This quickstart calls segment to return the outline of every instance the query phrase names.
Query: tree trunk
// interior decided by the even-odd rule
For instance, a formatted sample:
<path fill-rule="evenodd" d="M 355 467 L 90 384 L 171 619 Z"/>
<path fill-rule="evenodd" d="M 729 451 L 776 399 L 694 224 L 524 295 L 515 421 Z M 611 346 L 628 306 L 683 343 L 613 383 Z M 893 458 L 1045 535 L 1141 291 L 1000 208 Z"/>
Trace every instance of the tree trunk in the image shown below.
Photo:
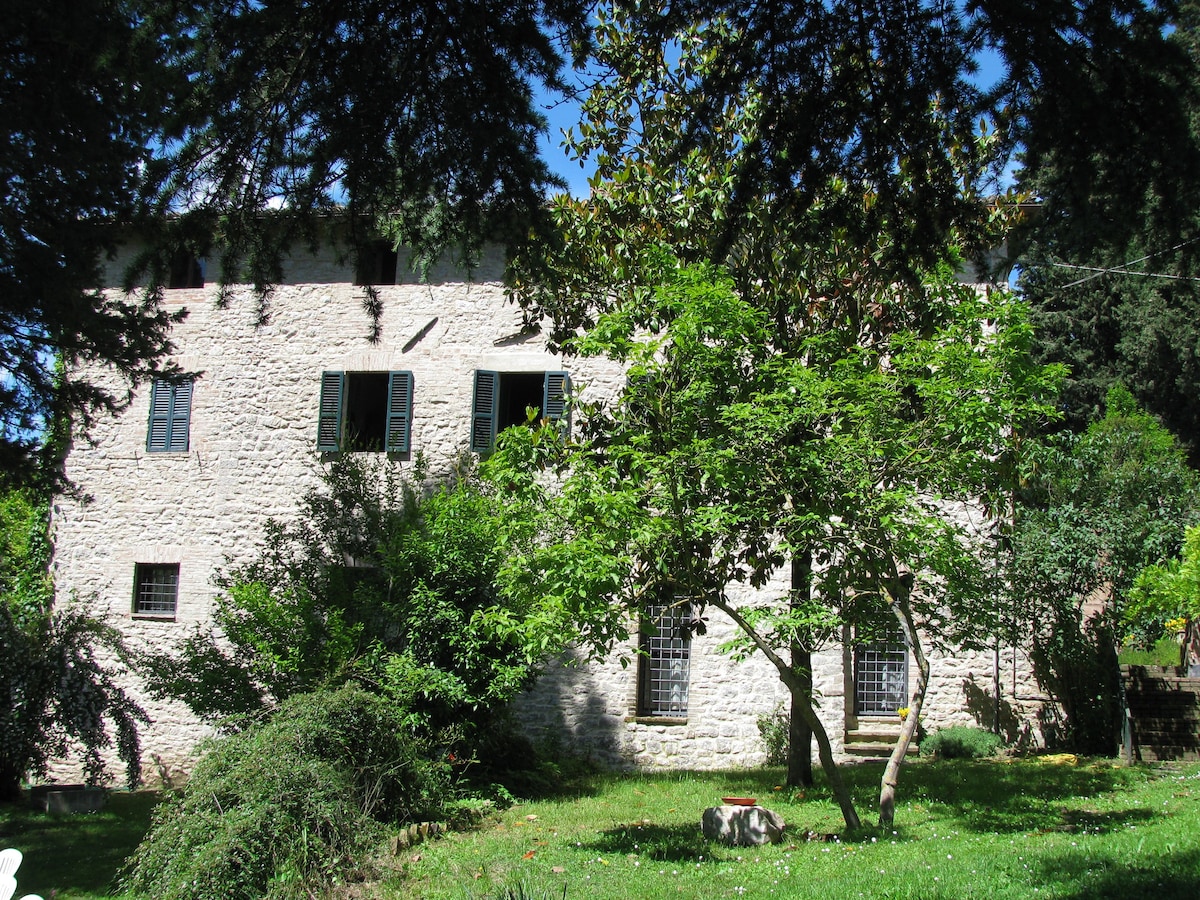
<path fill-rule="evenodd" d="M 908 713 L 903 721 L 899 738 L 882 775 L 879 805 L 881 827 L 890 827 L 894 822 L 896 789 L 900 769 L 917 728 L 929 680 L 929 664 L 921 646 L 908 603 L 909 587 L 906 579 L 897 579 L 901 582 L 892 595 L 891 607 L 899 622 L 907 644 L 912 653 L 917 669 L 917 678 L 915 688 L 909 702 Z"/>
<path fill-rule="evenodd" d="M 806 721 L 793 694 L 790 701 L 786 784 L 791 787 L 809 787 L 813 785 L 812 750 L 813 730 Z M 805 551 L 791 560 L 791 585 L 793 602 L 801 598 L 807 601 L 811 587 L 811 552 Z M 812 655 L 809 649 L 794 641 L 791 647 L 791 664 L 801 683 L 801 689 L 805 696 L 812 698 Z"/>
<path fill-rule="evenodd" d="M 712 605 L 728 615 L 753 641 L 775 667 L 791 695 L 793 709 L 797 708 L 801 719 L 807 724 L 818 744 L 818 756 L 823 770 L 829 780 L 831 791 L 841 811 L 848 830 L 854 830 L 860 828 L 861 822 L 853 805 L 853 801 L 834 758 L 829 738 L 811 703 L 811 694 L 806 694 L 803 683 L 792 668 L 790 660 L 786 660 L 761 636 L 753 628 L 736 608 L 719 597 L 714 597 L 711 601 Z"/>

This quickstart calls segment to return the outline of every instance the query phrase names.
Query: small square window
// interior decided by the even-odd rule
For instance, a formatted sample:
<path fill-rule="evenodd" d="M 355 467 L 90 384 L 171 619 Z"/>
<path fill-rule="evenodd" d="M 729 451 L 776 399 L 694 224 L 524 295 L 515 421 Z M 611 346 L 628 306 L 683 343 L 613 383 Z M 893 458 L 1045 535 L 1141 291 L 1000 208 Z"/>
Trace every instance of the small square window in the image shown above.
<path fill-rule="evenodd" d="M 161 564 L 139 563 L 135 565 L 134 596 L 134 614 L 139 615 L 175 618 L 177 606 L 179 572 L 179 563 Z"/>
<path fill-rule="evenodd" d="M 205 261 L 191 253 L 182 252 L 174 255 L 171 261 L 167 285 L 168 289 L 178 289 L 201 288 L 205 286 Z"/>
<path fill-rule="evenodd" d="M 358 254 L 357 267 L 355 285 L 389 285 L 397 283 L 398 263 L 398 251 L 386 241 L 376 241 L 361 249 Z"/>

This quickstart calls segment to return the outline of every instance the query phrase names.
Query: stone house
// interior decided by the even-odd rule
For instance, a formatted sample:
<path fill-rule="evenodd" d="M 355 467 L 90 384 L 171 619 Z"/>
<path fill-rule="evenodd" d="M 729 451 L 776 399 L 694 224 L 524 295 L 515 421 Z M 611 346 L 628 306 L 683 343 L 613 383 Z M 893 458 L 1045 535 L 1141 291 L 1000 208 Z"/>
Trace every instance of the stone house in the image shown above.
<path fill-rule="evenodd" d="M 233 303 L 219 306 L 200 260 L 180 265 L 164 295 L 168 311 L 186 307 L 189 316 L 174 329 L 175 362 L 186 377 L 144 385 L 121 414 L 96 426 L 90 441 L 76 441 L 66 460 L 66 474 L 87 500 L 61 495 L 54 504 L 55 575 L 61 596 L 77 595 L 119 626 L 134 646 L 167 647 L 209 614 L 215 570 L 252 552 L 267 517 L 287 519 L 341 438 L 356 452 L 383 454 L 403 468 L 421 451 L 435 474 L 466 450 L 486 448 L 497 430 L 522 418 L 528 404 L 552 413 L 567 388 L 586 401 L 613 395 L 625 381 L 621 368 L 604 360 L 566 359 L 548 352 L 540 336 L 521 332 L 521 312 L 503 298 L 500 257 L 488 256 L 469 279 L 450 269 L 436 269 L 421 280 L 383 252 L 364 276 L 328 249 L 291 258 L 262 323 L 249 287 L 234 290 Z M 760 655 L 736 664 L 717 651 L 735 627 L 713 610 L 707 634 L 683 641 L 671 628 L 649 629 L 602 663 L 576 667 L 555 664 L 519 705 L 520 718 L 533 736 L 546 735 L 609 764 L 709 768 L 755 765 L 765 758 L 757 722 L 788 699 L 773 669 Z M 849 642 L 816 655 L 814 676 L 822 713 L 837 753 L 875 753 L 900 724 L 894 711 L 906 704 L 909 674 L 904 646 L 853 647 Z M 1004 647 L 994 653 L 934 659 L 925 726 L 1003 722 L 1012 732 L 1042 703 L 1020 653 Z M 154 721 L 143 737 L 148 771 L 185 768 L 204 729 L 184 707 L 142 698 Z M 364 280 L 383 303 L 380 341 L 370 342 Z M 787 574 L 764 591 L 785 594 Z M 123 259 L 112 263 L 113 285 L 119 284 Z"/>

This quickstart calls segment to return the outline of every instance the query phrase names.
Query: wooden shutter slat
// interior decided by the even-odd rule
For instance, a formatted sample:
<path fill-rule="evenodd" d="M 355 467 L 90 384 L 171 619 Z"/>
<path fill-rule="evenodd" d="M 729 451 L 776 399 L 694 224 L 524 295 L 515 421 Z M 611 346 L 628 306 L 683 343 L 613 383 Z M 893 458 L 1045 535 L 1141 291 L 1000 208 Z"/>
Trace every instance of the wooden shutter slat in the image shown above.
<path fill-rule="evenodd" d="M 474 452 L 485 453 L 490 451 L 494 446 L 498 413 L 499 372 L 485 370 L 476 370 L 473 397 L 470 449 Z"/>
<path fill-rule="evenodd" d="M 340 371 L 324 371 L 322 375 L 320 392 L 318 434 L 318 452 L 338 452 L 341 448 L 341 433 L 344 379 L 344 373 Z"/>
<path fill-rule="evenodd" d="M 570 391 L 570 375 L 564 371 L 545 373 L 542 412 L 542 417 L 558 424 L 564 435 L 569 427 L 569 414 L 568 399 Z"/>
<path fill-rule="evenodd" d="M 388 403 L 385 446 L 388 453 L 408 453 L 411 448 L 411 428 L 413 393 L 413 374 L 409 371 L 395 371 L 389 373 Z"/>

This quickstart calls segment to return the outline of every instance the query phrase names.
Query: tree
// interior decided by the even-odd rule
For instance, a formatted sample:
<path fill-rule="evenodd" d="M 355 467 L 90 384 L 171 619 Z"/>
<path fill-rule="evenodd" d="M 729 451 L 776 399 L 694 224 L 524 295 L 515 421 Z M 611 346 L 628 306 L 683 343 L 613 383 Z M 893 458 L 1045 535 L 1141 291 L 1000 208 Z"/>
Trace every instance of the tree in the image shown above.
<path fill-rule="evenodd" d="M 743 652 L 762 652 L 771 661 L 817 740 L 820 758 L 849 828 L 859 824 L 806 681 L 789 656 L 796 641 L 852 623 L 877 629 L 891 619 L 913 650 L 920 672 L 910 714 L 881 790 L 881 820 L 891 822 L 897 771 L 920 716 L 928 672 L 925 642 L 975 645 L 991 636 L 986 534 L 947 514 L 947 504 L 974 504 L 987 495 L 1011 457 L 1010 430 L 1048 411 L 1054 379 L 1027 363 L 1029 333 L 1018 306 L 1000 292 L 987 299 L 943 276 L 927 280 L 928 301 L 938 317 L 929 334 L 903 328 L 876 342 L 844 347 L 837 332 L 806 337 L 795 355 L 775 352 L 773 322 L 718 272 L 647 260 L 662 279 L 661 287 L 604 314 L 572 346 L 583 354 L 603 354 L 629 363 L 629 387 L 613 406 L 583 411 L 585 440 L 563 448 L 555 432 L 508 431 L 484 472 L 509 488 L 512 526 L 539 538 L 519 540 L 505 567 L 507 589 L 604 627 L 583 637 L 599 648 L 610 636 L 612 608 L 644 613 L 653 602 L 688 606 L 696 629 L 710 606 L 728 615 L 744 634 Z M 812 554 L 812 597 L 790 595 L 742 605 L 726 591 L 732 582 L 761 586 L 799 547 Z M 556 467 L 563 479 L 550 486 L 539 472 Z M 885 307 L 900 300 L 882 294 L 874 298 Z"/>
<path fill-rule="evenodd" d="M 166 352 L 169 318 L 154 305 L 101 293 L 101 267 L 121 230 L 134 221 L 141 166 L 162 112 L 164 83 L 156 67 L 161 56 L 155 39 L 138 31 L 134 4 L 120 0 L 51 0 L 45 3 L 17 0 L 0 31 L 5 76 L 0 81 L 0 182 L 4 186 L 0 212 L 0 478 L 9 483 L 28 483 L 36 471 L 54 472 L 62 441 L 46 440 L 58 417 L 70 413 L 82 431 L 94 416 L 113 411 L 124 398 L 82 372 L 93 363 L 109 364 L 132 381 L 142 376 Z"/>
<path fill-rule="evenodd" d="M 167 139 L 152 169 L 155 210 L 175 213 L 173 239 L 197 252 L 218 249 L 222 259 L 221 285 L 240 279 L 256 285 L 264 302 L 270 285 L 279 281 L 282 256 L 291 245 L 316 241 L 334 209 L 345 215 L 353 254 L 365 250 L 381 235 L 394 245 L 404 242 L 424 265 L 448 250 L 470 263 L 484 241 L 506 243 L 538 222 L 546 190 L 558 183 L 538 156 L 537 141 L 546 124 L 534 101 L 537 89 L 558 87 L 564 45 L 585 43 L 586 4 L 578 0 L 514 3 L 486 0 L 454 5 L 416 0 L 341 0 L 333 4 L 154 3 L 150 25 L 172 38 L 171 64 L 187 75 L 188 85 L 166 126 Z"/>
<path fill-rule="evenodd" d="M 1072 370 L 1064 386 L 1064 424 L 1079 433 L 1103 413 L 1107 390 L 1117 380 L 1184 442 L 1195 460 L 1200 441 L 1200 363 L 1196 356 L 1200 266 L 1200 199 L 1193 174 L 1200 162 L 1200 95 L 1197 4 L 1187 0 L 1171 10 L 1172 31 L 1165 40 L 1133 40 L 1103 65 L 1086 65 L 1080 56 L 1088 51 L 1076 43 L 1064 45 L 1060 64 L 1030 110 L 1031 119 L 1017 176 L 1021 186 L 1039 199 L 1040 209 L 1023 236 L 1021 289 L 1030 300 L 1038 333 L 1039 359 L 1067 363 Z"/>
<path fill-rule="evenodd" d="M 1187 665 L 1190 660 L 1200 659 L 1200 525 L 1187 528 L 1180 557 L 1147 567 L 1136 578 L 1125 614 L 1126 622 L 1142 635 L 1157 637 L 1173 623 L 1180 633 L 1180 666 Z"/>
<path fill-rule="evenodd" d="M 73 606 L 52 612 L 53 587 L 49 572 L 51 549 L 48 534 L 48 509 L 24 493 L 10 490 L 0 495 L 0 697 L 0 801 L 17 800 L 23 778 L 45 774 L 48 761 L 82 749 L 88 784 L 102 783 L 107 776 L 101 752 L 113 744 L 110 726 L 116 733 L 116 751 L 125 765 L 128 784 L 135 787 L 140 777 L 139 724 L 148 721 L 143 711 L 126 695 L 103 656 L 124 653 L 119 633 Z"/>
<path fill-rule="evenodd" d="M 1037 678 L 1063 709 L 1065 720 L 1055 738 L 1083 752 L 1109 754 L 1115 751 L 1120 718 L 1120 684 L 1115 650 L 1126 629 L 1123 623 L 1135 579 L 1146 566 L 1166 561 L 1178 552 L 1186 526 L 1194 520 L 1197 506 L 1197 479 L 1175 437 L 1137 404 L 1122 385 L 1109 390 L 1105 415 L 1092 423 L 1083 435 L 1060 434 L 1031 454 L 1031 463 L 1017 492 L 1011 540 L 1012 627 L 1031 639 Z M 1102 609 L 1084 608 L 1089 600 L 1102 601 Z M 1036 592 L 1020 590 L 1019 585 L 1038 585 Z"/>
<path fill-rule="evenodd" d="M 347 0 L 330 4 L 203 3 L 171 0 L 18 0 L 0 34 L 5 70 L 0 96 L 0 177 L 5 187 L 0 221 L 0 470 L 14 480 L 55 473 L 64 435 L 49 428 L 71 421 L 80 437 L 95 416 L 110 413 L 125 401 L 121 391 L 94 378 L 95 367 L 110 366 L 130 387 L 154 373 L 169 355 L 169 319 L 159 304 L 174 261 L 187 256 L 220 256 L 221 302 L 234 282 L 254 284 L 262 316 L 287 254 L 334 236 L 351 256 L 369 251 L 378 238 L 407 243 L 423 265 L 444 251 L 471 261 L 484 241 L 506 242 L 538 225 L 547 189 L 556 183 L 536 151 L 543 124 L 534 92 L 558 85 L 562 46 L 585 42 L 585 5 L 578 0 L 450 5 L 404 0 Z M 123 279 L 128 295 L 102 292 L 102 264 L 119 240 L 144 248 Z M 378 320 L 379 299 L 366 289 L 365 308 Z M 330 227 L 334 212 L 341 214 L 345 228 Z"/>
<path fill-rule="evenodd" d="M 1031 130 L 1048 126 L 1033 107 L 1070 46 L 1075 63 L 1103 67 L 1112 53 L 1135 45 L 1144 56 L 1162 45 L 1161 15 L 1155 4 L 1126 4 L 1119 12 L 1057 0 L 1030 8 L 989 1 L 965 6 L 903 2 L 777 2 L 753 5 L 698 0 L 661 6 L 615 2 L 600 8 L 582 122 L 566 139 L 574 152 L 597 165 L 590 198 L 555 197 L 553 211 L 557 233 L 538 234 L 509 269 L 509 281 L 531 324 L 547 323 L 552 341 L 566 341 L 612 307 L 643 297 L 655 286 L 641 281 L 646 250 L 664 246 L 684 262 L 711 261 L 728 271 L 741 295 L 769 315 L 776 352 L 795 355 L 806 337 L 835 330 L 846 347 L 883 338 L 894 329 L 930 327 L 921 288 L 925 275 L 940 265 L 982 261 L 1001 242 L 1017 208 L 1010 197 L 996 197 L 995 175 Z M 810 780 L 809 736 L 798 727 L 789 760 L 789 784 Z M 996 85 L 984 91 L 972 82 L 978 52 L 994 50 L 1004 69 Z M 791 562 L 797 598 L 804 593 L 811 564 L 809 550 L 797 545 Z M 815 633 L 797 641 L 792 652 L 798 671 L 806 669 Z M 878 298 L 904 296 L 883 316 Z"/>
<path fill-rule="evenodd" d="M 199 717 L 234 731 L 269 715 L 289 696 L 356 681 L 401 707 L 411 730 L 430 738 L 475 736 L 496 720 L 506 703 L 533 681 L 543 653 L 512 632 L 500 632 L 491 624 L 501 611 L 520 619 L 521 609 L 508 607 L 496 579 L 506 547 L 499 539 L 499 511 L 487 485 L 465 469 L 448 483 L 432 489 L 422 487 L 423 469 L 409 480 L 390 467 L 369 465 L 348 454 L 322 472 L 323 485 L 304 496 L 295 523 L 268 522 L 257 554 L 221 575 L 212 618 L 174 647 L 144 654 L 141 661 L 153 693 L 183 700 Z"/>

